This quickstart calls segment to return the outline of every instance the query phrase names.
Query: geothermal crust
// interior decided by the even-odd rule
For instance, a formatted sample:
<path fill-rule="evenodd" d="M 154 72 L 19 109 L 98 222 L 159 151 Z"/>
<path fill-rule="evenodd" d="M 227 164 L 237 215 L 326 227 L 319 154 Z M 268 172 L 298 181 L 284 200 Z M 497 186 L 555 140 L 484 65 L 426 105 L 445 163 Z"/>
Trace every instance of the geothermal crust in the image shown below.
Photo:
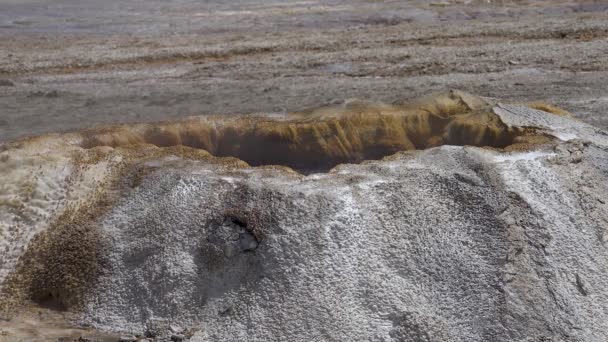
<path fill-rule="evenodd" d="M 176 326 L 195 341 L 607 341 L 608 330 L 608 133 L 576 120 L 550 106 L 505 104 L 458 92 L 450 92 L 399 106 L 358 102 L 286 115 L 195 117 L 176 122 L 114 126 L 87 131 L 37 137 L 0 145 L 0 270 L 2 315 L 8 319 L 27 306 L 44 306 L 67 313 L 74 324 L 110 331 L 169 339 Z"/>

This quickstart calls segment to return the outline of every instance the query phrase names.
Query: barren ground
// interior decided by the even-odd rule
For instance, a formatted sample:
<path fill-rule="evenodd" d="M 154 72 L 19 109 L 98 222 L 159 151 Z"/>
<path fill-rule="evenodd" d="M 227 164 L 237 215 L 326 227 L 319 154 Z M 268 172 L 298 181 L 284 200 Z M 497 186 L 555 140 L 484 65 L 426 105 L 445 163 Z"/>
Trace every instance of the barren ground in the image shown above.
<path fill-rule="evenodd" d="M 545 100 L 575 113 L 590 123 L 608 128 L 608 95 L 605 81 L 608 77 L 608 4 L 603 1 L 353 1 L 214 1 L 202 3 L 185 0 L 124 3 L 114 0 L 100 2 L 63 0 L 49 4 L 40 0 L 0 0 L 0 141 L 46 132 L 63 131 L 109 123 L 174 119 L 185 116 L 212 113 L 282 112 L 355 98 L 394 102 L 449 88 L 456 88 L 480 95 L 518 101 Z"/>

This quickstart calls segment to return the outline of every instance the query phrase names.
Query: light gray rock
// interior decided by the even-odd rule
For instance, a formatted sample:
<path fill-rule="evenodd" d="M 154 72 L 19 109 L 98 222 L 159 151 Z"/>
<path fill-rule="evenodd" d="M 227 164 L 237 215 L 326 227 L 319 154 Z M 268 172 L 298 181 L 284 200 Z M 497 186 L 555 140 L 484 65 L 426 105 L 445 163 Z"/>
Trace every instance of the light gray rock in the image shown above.
<path fill-rule="evenodd" d="M 184 330 L 183 328 L 175 324 L 171 324 L 169 327 L 170 331 L 173 333 L 178 334 L 183 332 Z"/>

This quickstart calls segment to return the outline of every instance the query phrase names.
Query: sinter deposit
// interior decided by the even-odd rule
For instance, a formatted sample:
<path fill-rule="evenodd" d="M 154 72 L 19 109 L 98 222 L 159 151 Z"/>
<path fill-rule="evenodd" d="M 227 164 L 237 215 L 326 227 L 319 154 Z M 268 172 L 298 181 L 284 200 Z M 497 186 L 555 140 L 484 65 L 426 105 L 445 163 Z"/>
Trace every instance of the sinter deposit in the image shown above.
<path fill-rule="evenodd" d="M 0 144 L 0 270 L 2 315 L 8 320 L 27 307 L 40 306 L 66 312 L 73 324 L 113 332 L 169 339 L 176 334 L 204 341 L 608 341 L 608 133 L 588 125 L 547 104 L 507 104 L 454 91 L 397 106 L 357 101 L 297 113 L 194 117 L 175 122 L 120 125 L 64 134 L 53 134 Z"/>

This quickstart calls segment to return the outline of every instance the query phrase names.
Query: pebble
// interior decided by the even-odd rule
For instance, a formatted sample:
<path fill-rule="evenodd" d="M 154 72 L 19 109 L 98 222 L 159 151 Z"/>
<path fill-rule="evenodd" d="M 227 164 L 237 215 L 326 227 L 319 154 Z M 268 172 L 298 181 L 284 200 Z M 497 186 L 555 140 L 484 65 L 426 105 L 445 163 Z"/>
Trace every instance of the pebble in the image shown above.
<path fill-rule="evenodd" d="M 183 332 L 184 330 L 183 328 L 177 325 L 171 324 L 169 327 L 169 328 L 173 334 L 179 334 Z"/>
<path fill-rule="evenodd" d="M 178 342 L 184 341 L 185 340 L 185 336 L 181 334 L 175 334 L 171 336 L 171 341 Z"/>

